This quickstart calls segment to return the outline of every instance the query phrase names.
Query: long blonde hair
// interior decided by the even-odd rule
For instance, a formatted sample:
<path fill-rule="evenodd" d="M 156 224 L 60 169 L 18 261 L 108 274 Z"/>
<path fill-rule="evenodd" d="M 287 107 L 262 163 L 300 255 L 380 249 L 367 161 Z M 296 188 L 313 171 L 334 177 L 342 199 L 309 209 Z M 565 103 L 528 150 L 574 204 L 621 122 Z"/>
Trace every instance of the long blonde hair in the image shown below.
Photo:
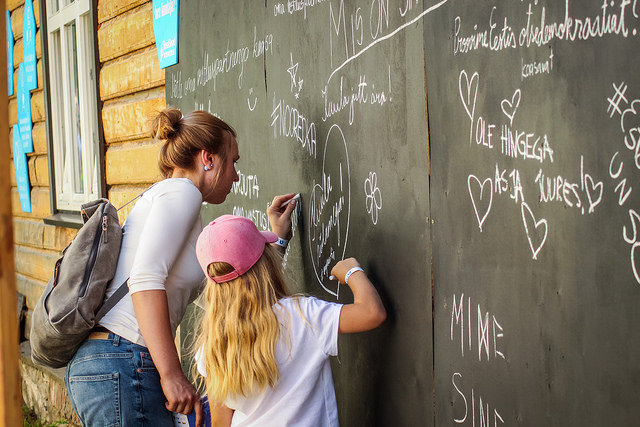
<path fill-rule="evenodd" d="M 227 397 L 238 396 L 246 396 L 262 390 L 266 387 L 274 387 L 279 378 L 279 370 L 276 358 L 276 345 L 281 332 L 279 322 L 272 308 L 282 298 L 290 295 L 281 270 L 282 256 L 268 243 L 262 256 L 251 269 L 241 276 L 228 282 L 218 284 L 209 281 L 205 292 L 206 308 L 201 324 L 196 347 L 199 351 L 206 376 L 204 381 L 209 399 L 222 403 Z M 225 262 L 216 262 L 209 265 L 209 274 L 215 277 L 231 272 L 233 268 Z"/>

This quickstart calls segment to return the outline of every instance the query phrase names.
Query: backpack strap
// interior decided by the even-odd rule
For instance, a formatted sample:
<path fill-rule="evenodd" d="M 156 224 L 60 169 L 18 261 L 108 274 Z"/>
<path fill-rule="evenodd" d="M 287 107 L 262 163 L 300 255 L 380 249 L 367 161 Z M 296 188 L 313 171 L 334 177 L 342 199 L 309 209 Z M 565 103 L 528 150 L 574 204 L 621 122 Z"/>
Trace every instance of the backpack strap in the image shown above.
<path fill-rule="evenodd" d="M 96 314 L 94 320 L 95 324 L 105 316 L 128 292 L 128 277 L 119 287 L 103 304 L 99 310 Z M 123 208 L 141 197 L 148 190 L 157 184 L 156 182 L 135 197 L 117 209 L 118 212 Z"/>
<path fill-rule="evenodd" d="M 118 208 L 117 207 L 117 211 L 119 211 L 131 203 L 142 197 L 143 194 L 147 191 L 153 187 L 158 183 L 156 182 L 144 190 L 139 194 L 137 196 L 130 200 L 126 203 Z"/>
<path fill-rule="evenodd" d="M 106 300 L 97 313 L 94 320 L 96 324 L 99 320 L 121 300 L 128 292 L 128 278 L 120 286 L 113 295 L 112 295 Z"/>

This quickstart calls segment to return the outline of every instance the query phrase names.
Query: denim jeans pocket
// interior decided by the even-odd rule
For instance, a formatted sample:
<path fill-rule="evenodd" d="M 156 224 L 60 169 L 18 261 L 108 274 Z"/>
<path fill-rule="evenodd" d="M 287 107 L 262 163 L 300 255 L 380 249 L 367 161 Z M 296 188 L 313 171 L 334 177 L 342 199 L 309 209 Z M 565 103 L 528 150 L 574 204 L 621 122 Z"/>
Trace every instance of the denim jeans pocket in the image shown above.
<path fill-rule="evenodd" d="M 120 376 L 118 372 L 109 374 L 68 376 L 68 388 L 76 410 L 81 421 L 88 420 L 100 420 L 100 425 L 117 427 L 121 425 L 120 390 Z"/>
<path fill-rule="evenodd" d="M 157 371 L 154 363 L 148 350 L 146 350 L 137 353 L 135 358 L 137 366 L 143 372 L 155 372 Z"/>

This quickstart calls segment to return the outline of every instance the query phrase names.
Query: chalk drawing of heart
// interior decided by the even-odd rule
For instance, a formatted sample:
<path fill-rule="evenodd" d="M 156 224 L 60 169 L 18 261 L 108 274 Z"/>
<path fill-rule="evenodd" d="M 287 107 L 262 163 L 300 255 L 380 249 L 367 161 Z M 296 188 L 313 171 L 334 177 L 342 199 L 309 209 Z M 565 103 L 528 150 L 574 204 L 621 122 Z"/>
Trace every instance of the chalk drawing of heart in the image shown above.
<path fill-rule="evenodd" d="M 472 75 L 470 80 L 466 71 L 462 70 L 459 77 L 459 92 L 464 107 L 470 119 L 473 120 L 477 95 L 479 82 L 479 76 L 477 72 Z"/>
<path fill-rule="evenodd" d="M 330 270 L 336 262 L 344 259 L 348 237 L 350 218 L 350 172 L 347 146 L 344 134 L 339 126 L 334 124 L 328 131 L 325 143 L 321 175 L 314 180 L 309 202 L 307 216 L 308 243 L 313 267 L 318 282 L 328 293 L 337 297 L 339 289 L 336 281 L 329 281 Z"/>
<path fill-rule="evenodd" d="M 596 206 L 601 202 L 603 193 L 603 185 L 602 181 L 595 183 L 589 174 L 585 174 L 586 191 L 587 197 L 589 201 L 589 207 L 588 212 L 593 213 Z M 594 194 L 598 194 L 597 198 L 593 198 Z"/>
<path fill-rule="evenodd" d="M 473 175 L 468 175 L 468 189 L 480 230 L 482 233 L 482 226 L 488 215 L 491 209 L 492 203 L 493 190 L 492 179 L 488 178 L 481 183 L 477 177 Z"/>
<path fill-rule="evenodd" d="M 501 107 L 504 114 L 508 117 L 510 121 L 510 125 L 511 125 L 517 109 L 519 105 L 521 97 L 521 92 L 518 88 L 514 93 L 511 100 L 503 99 L 501 103 Z"/>
<path fill-rule="evenodd" d="M 524 202 L 521 203 L 521 213 L 528 241 L 533 254 L 533 259 L 536 259 L 539 252 L 544 245 L 547 237 L 548 229 L 547 219 L 541 219 L 537 221 L 528 205 Z"/>

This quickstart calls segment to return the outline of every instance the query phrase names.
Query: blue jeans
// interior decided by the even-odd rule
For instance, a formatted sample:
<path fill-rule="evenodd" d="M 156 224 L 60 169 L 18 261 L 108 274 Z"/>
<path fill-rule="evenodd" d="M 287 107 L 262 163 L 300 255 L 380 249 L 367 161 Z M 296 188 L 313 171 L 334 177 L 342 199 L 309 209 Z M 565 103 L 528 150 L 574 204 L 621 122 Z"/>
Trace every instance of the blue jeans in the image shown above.
<path fill-rule="evenodd" d="M 131 427 L 136 426 L 173 427 L 173 414 L 165 408 L 166 399 L 160 384 L 160 378 L 147 348 L 131 342 L 110 332 L 107 339 L 96 339 L 86 340 L 68 365 L 65 380 L 70 400 L 84 427 Z"/>

